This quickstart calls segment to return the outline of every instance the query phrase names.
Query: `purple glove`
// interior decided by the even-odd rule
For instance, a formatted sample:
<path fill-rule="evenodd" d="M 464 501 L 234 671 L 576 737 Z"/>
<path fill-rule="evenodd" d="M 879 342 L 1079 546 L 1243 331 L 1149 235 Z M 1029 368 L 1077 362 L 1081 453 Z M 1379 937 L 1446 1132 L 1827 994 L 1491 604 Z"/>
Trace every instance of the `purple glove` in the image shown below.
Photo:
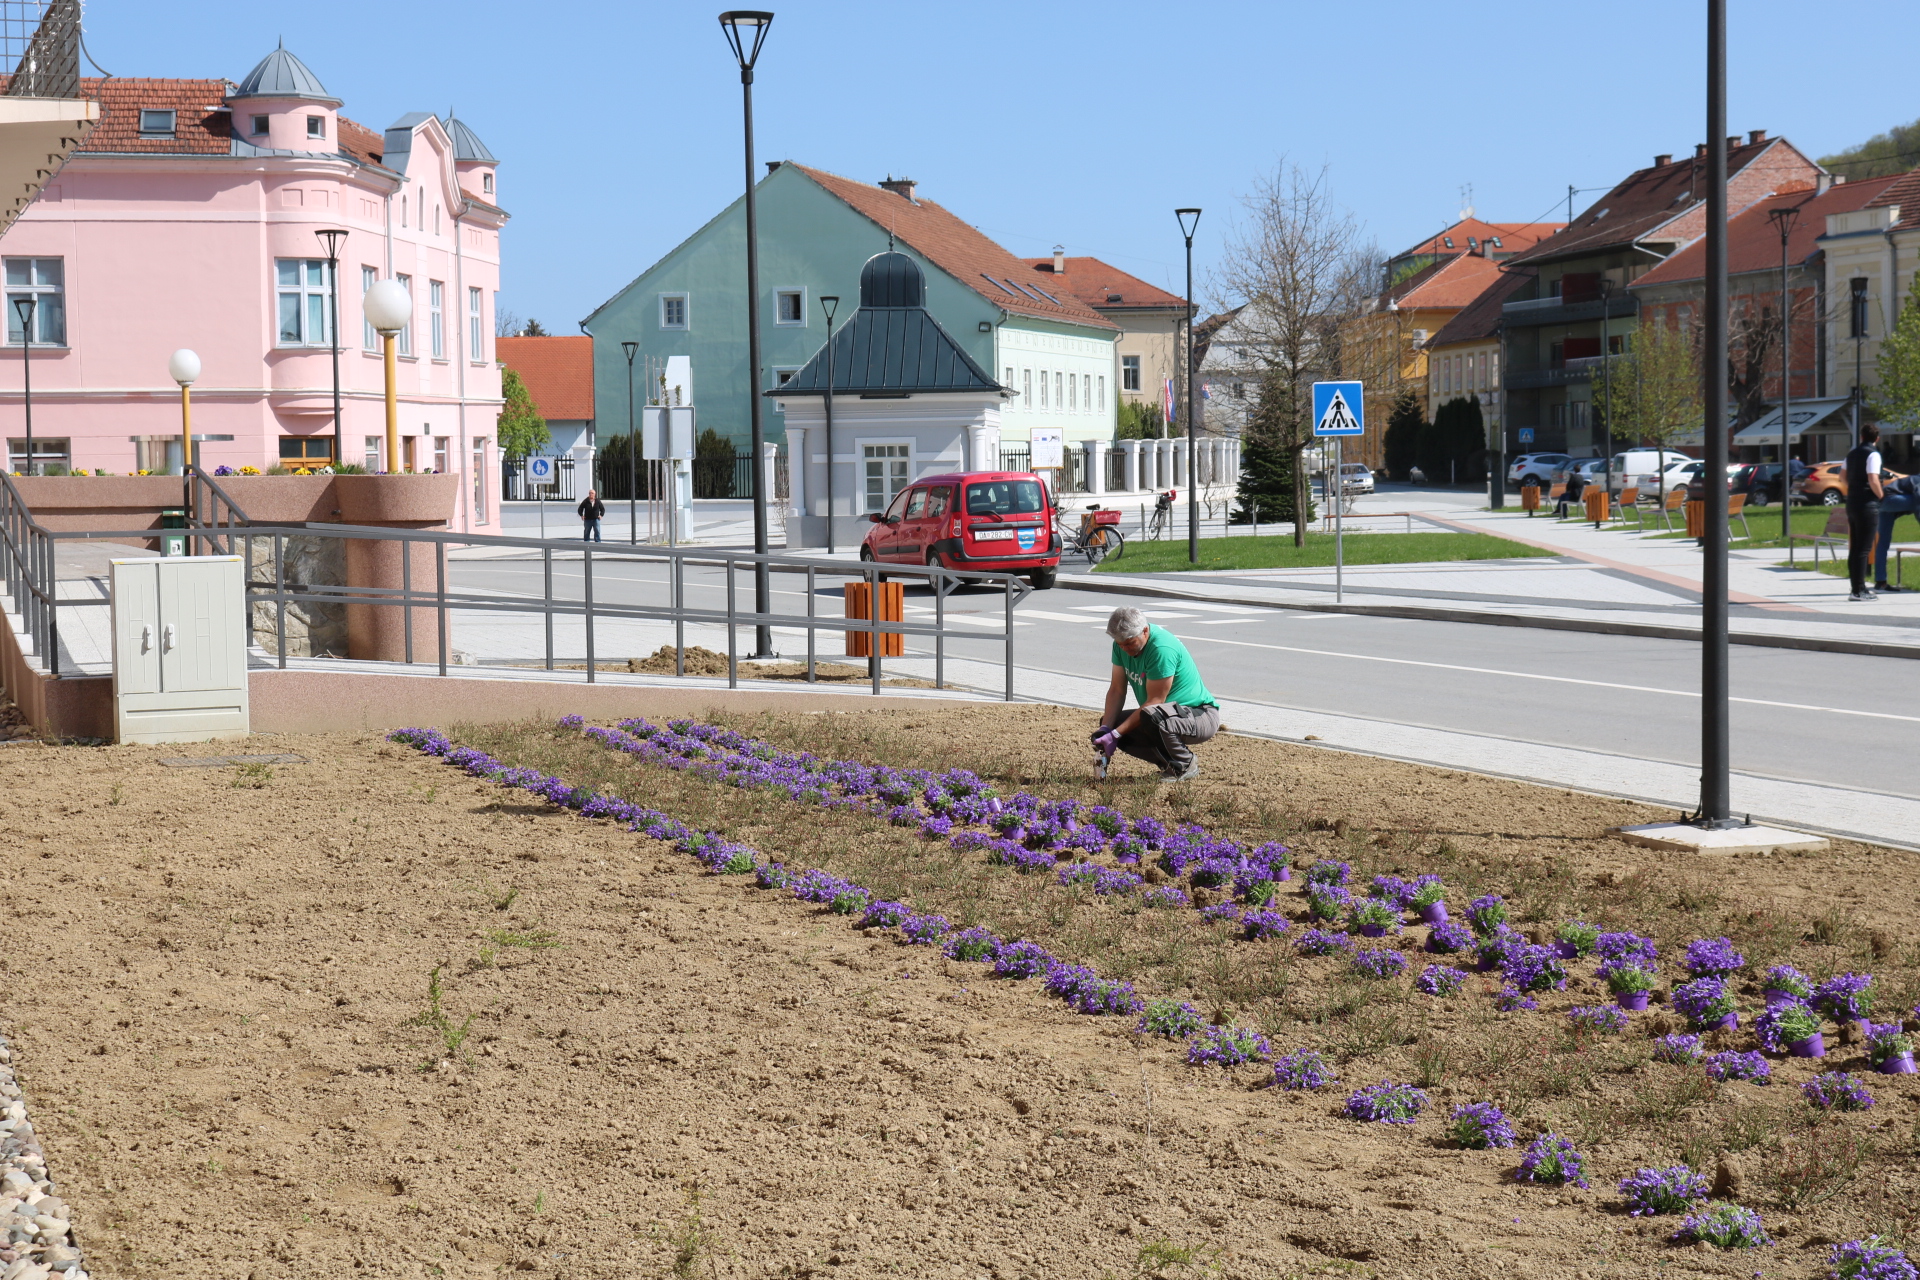
<path fill-rule="evenodd" d="M 1112 756 L 1116 751 L 1120 736 L 1115 728 L 1103 726 L 1092 735 L 1092 741 L 1097 752 L 1103 756 Z"/>

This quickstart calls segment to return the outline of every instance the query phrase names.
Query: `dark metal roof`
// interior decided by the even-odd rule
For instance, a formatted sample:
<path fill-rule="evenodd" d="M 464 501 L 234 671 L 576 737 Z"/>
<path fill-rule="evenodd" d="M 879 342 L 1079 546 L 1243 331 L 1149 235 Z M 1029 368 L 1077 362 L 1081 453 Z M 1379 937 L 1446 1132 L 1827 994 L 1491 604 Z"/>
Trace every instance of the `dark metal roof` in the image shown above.
<path fill-rule="evenodd" d="M 339 107 L 341 101 L 329 94 L 316 75 L 282 44 L 258 63 L 241 82 L 229 100 L 253 98 L 288 98 L 313 100 Z"/>
<path fill-rule="evenodd" d="M 497 160 L 486 146 L 469 127 L 450 112 L 445 121 L 445 126 L 452 142 L 455 162 L 477 162 L 497 164 Z"/>
<path fill-rule="evenodd" d="M 890 251 L 871 258 L 861 273 L 861 306 L 832 337 L 833 392 L 837 394 L 899 395 L 947 392 L 995 393 L 1004 389 L 980 368 L 924 308 L 924 278 L 916 262 L 905 254 Z M 764 394 L 771 396 L 824 395 L 827 390 L 828 354 L 826 344 L 784 384 Z"/>

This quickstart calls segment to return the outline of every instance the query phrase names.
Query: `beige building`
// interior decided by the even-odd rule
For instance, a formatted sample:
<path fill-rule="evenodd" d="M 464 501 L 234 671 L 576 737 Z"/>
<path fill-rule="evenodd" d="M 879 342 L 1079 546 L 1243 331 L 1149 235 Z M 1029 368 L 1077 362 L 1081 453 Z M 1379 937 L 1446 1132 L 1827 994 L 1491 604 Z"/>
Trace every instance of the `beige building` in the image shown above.
<path fill-rule="evenodd" d="M 1179 403 L 1181 324 L 1187 304 L 1179 297 L 1092 257 L 1070 257 L 1058 246 L 1053 257 L 1024 260 L 1043 278 L 1042 287 L 1058 294 L 1062 289 L 1121 328 L 1122 333 L 1115 347 L 1115 385 L 1120 391 L 1120 402 L 1163 404 L 1167 381 L 1174 380 Z"/>
<path fill-rule="evenodd" d="M 1862 209 L 1828 215 L 1817 245 L 1825 255 L 1824 313 L 1826 388 L 1829 397 L 1849 396 L 1856 385 L 1863 387 L 1870 406 L 1877 383 L 1877 361 L 1881 345 L 1915 286 L 1916 266 L 1920 266 L 1920 168 L 1896 180 Z M 1887 442 L 1898 463 L 1913 464 L 1914 447 L 1909 424 L 1882 424 L 1884 431 L 1906 426 L 1899 439 Z"/>

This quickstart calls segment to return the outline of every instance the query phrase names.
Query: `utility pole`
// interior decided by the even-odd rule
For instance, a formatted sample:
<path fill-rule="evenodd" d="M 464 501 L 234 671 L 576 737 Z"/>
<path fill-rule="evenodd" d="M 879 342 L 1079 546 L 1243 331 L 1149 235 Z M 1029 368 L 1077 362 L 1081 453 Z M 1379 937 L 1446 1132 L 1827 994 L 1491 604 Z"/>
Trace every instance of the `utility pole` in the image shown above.
<path fill-rule="evenodd" d="M 1710 831 L 1740 826 L 1731 816 L 1730 779 L 1728 542 L 1726 464 L 1727 459 L 1728 287 L 1726 88 L 1726 0 L 1707 0 L 1707 139 L 1705 356 L 1705 523 L 1703 544 L 1702 709 L 1701 796 L 1697 824 Z"/>

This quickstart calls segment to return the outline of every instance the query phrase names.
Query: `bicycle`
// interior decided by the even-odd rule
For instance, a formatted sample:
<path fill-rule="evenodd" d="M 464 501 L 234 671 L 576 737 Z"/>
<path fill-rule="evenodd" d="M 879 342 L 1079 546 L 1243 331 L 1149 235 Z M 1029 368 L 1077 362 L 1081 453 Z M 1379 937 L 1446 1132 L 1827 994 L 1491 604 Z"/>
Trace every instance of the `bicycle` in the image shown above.
<path fill-rule="evenodd" d="M 1170 490 L 1157 495 L 1154 510 L 1146 532 L 1147 540 L 1157 540 L 1171 533 L 1172 509 L 1177 491 Z"/>
<path fill-rule="evenodd" d="M 1078 532 L 1069 529 L 1060 508 L 1055 508 L 1056 526 L 1061 535 L 1064 550 L 1085 555 L 1091 565 L 1097 565 L 1107 558 L 1117 559 L 1124 553 L 1124 538 L 1118 527 L 1120 512 L 1116 509 L 1104 509 L 1094 503 L 1083 516 Z"/>

